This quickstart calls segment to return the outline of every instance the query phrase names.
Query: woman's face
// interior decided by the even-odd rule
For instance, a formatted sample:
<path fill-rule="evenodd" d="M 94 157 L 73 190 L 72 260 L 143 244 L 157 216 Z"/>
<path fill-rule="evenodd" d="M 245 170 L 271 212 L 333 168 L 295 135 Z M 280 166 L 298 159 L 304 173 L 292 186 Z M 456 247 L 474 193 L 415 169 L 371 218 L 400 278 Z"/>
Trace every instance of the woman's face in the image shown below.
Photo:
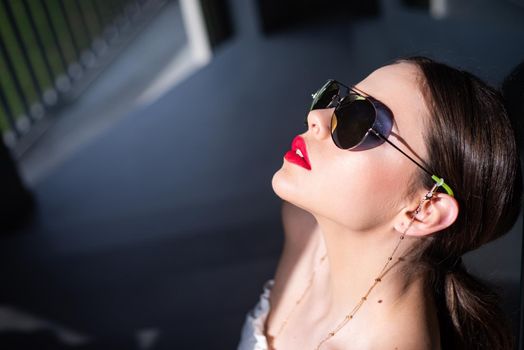
<path fill-rule="evenodd" d="M 390 224 L 393 217 L 412 203 L 413 199 L 405 196 L 411 178 L 418 169 L 411 161 L 387 143 L 365 151 L 350 151 L 337 148 L 331 138 L 330 123 L 333 108 L 310 111 L 308 118 L 308 129 L 301 136 L 305 142 L 310 165 L 310 170 L 285 160 L 281 168 L 274 175 L 272 182 L 275 193 L 282 198 L 310 212 L 317 217 L 332 220 L 350 229 L 363 231 Z M 400 63 L 379 68 L 355 86 L 385 104 L 393 111 L 394 125 L 389 140 L 411 155 L 425 159 L 426 151 L 423 140 L 424 120 L 429 115 L 420 86 L 420 73 L 417 67 L 408 63 Z M 413 152 L 400 142 L 399 137 L 410 147 Z"/>

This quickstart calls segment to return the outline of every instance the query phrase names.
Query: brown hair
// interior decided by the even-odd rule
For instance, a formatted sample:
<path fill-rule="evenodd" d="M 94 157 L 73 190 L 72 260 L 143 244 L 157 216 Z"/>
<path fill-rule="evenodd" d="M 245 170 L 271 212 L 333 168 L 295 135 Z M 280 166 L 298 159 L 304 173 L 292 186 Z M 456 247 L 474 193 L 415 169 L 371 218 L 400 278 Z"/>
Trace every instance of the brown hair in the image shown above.
<path fill-rule="evenodd" d="M 522 188 L 522 177 L 514 132 L 507 114 L 501 94 L 470 73 L 453 68 L 425 57 L 410 57 L 399 61 L 415 64 L 422 73 L 422 87 L 430 113 L 424 135 L 428 156 L 426 163 L 454 189 L 460 209 L 458 218 L 450 227 L 434 235 L 419 246 L 420 264 L 428 274 L 428 285 L 433 291 L 438 308 L 441 331 L 442 349 L 513 349 L 514 340 L 507 322 L 499 306 L 497 295 L 477 278 L 468 273 L 460 259 L 463 254 L 499 237 L 511 228 L 519 214 Z M 429 177 L 422 174 L 417 177 L 424 180 L 422 185 L 429 188 L 434 184 Z"/>

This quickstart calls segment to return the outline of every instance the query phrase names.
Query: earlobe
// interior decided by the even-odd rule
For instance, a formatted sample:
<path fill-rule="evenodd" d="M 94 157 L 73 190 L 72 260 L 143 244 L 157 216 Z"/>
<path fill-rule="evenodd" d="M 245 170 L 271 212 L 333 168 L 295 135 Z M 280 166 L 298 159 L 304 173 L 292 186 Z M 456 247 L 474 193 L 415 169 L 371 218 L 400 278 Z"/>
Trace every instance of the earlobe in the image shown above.
<path fill-rule="evenodd" d="M 410 225 L 415 210 L 408 210 L 401 213 L 394 227 L 399 232 L 404 233 L 408 236 L 426 236 L 445 229 L 454 223 L 459 213 L 459 207 L 455 198 L 446 194 L 440 193 L 435 193 L 432 198 L 424 203 L 420 211 Z"/>

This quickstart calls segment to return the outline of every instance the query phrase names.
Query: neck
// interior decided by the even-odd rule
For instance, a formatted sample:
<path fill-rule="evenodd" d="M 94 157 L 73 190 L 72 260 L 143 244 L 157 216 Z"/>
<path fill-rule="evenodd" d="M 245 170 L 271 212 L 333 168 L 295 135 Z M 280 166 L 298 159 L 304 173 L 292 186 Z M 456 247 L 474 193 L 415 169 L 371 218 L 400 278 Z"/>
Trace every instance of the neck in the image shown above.
<path fill-rule="evenodd" d="M 377 293 L 388 298 L 388 300 L 398 300 L 404 293 L 409 284 L 408 277 L 399 272 L 405 261 L 399 261 L 399 257 L 403 257 L 414 240 L 406 236 L 392 257 L 394 250 L 400 240 L 401 233 L 387 227 L 379 227 L 363 232 L 355 232 L 329 220 L 317 217 L 317 221 L 322 232 L 328 260 L 329 270 L 326 279 L 325 287 L 322 292 L 327 303 L 327 313 L 339 318 L 341 310 L 351 310 L 367 293 L 377 277 L 382 279 L 378 282 L 369 296 Z M 388 264 L 388 258 L 392 256 L 391 260 Z M 383 270 L 387 262 L 386 270 Z"/>

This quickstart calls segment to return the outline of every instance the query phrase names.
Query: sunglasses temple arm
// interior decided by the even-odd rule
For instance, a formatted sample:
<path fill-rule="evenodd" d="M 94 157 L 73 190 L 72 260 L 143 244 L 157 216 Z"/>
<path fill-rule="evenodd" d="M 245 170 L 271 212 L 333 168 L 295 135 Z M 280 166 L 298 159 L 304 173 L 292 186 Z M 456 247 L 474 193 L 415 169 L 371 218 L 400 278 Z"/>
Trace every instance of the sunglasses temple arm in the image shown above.
<path fill-rule="evenodd" d="M 451 196 L 455 196 L 451 188 L 445 183 L 443 179 L 433 174 L 418 162 L 398 147 L 390 141 L 384 136 L 380 133 L 373 129 L 370 129 L 375 135 L 383 140 L 392 146 L 413 162 L 415 164 L 430 176 L 438 185 L 443 187 L 446 192 Z"/>

